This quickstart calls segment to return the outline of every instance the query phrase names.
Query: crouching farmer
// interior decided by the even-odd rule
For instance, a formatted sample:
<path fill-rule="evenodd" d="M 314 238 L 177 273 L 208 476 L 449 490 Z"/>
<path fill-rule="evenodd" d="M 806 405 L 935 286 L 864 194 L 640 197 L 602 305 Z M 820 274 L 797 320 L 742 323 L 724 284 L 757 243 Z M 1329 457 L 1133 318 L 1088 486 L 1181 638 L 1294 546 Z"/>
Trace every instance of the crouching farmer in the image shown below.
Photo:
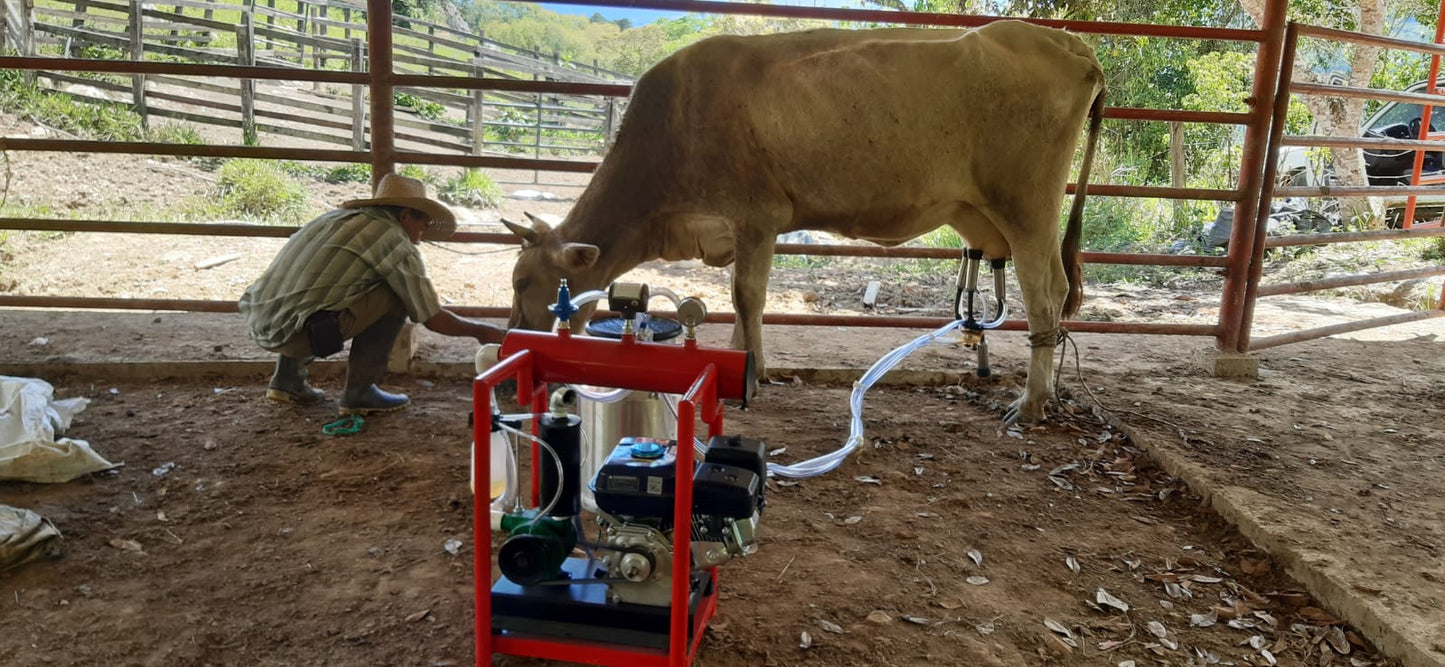
<path fill-rule="evenodd" d="M 344 390 L 339 403 L 341 415 L 391 412 L 409 404 L 407 395 L 386 392 L 376 386 L 386 372 L 389 353 L 407 317 L 443 335 L 473 337 L 480 343 L 499 342 L 505 333 L 501 328 L 457 316 L 441 306 L 417 247 L 421 240 L 442 240 L 452 235 L 456 227 L 454 214 L 442 204 L 427 198 L 422 182 L 389 173 L 382 178 L 372 199 L 352 200 L 308 223 L 292 236 L 260 278 L 244 291 L 239 303 L 253 341 L 279 355 L 266 397 L 277 402 L 311 405 L 323 400 L 325 394 L 307 383 L 307 366 L 314 358 L 339 353 L 345 340 L 352 340 Z"/>

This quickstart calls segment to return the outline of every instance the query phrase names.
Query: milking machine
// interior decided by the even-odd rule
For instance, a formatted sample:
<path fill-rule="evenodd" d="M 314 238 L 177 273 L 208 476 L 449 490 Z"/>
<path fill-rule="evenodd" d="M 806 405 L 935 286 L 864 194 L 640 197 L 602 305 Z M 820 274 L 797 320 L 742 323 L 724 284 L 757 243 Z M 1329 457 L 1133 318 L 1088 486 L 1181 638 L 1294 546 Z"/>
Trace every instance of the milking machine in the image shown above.
<path fill-rule="evenodd" d="M 723 433 L 723 400 L 749 400 L 754 384 L 753 358 L 748 352 L 699 347 L 695 331 L 707 314 L 702 301 L 666 295 L 676 303 L 677 321 L 647 317 L 650 290 L 645 285 L 617 283 L 607 291 L 570 296 L 564 282 L 552 311 L 559 321 L 555 332 L 510 331 L 496 350 L 479 354 L 479 375 L 474 384 L 474 415 L 475 442 L 491 443 L 491 455 L 473 457 L 473 479 L 493 480 L 489 500 L 476 495 L 476 607 L 477 665 L 490 664 L 493 653 L 619 666 L 689 664 L 717 604 L 717 565 L 756 549 L 760 517 L 765 506 L 766 447 L 761 441 Z M 622 317 L 592 322 L 586 336 L 574 335 L 568 323 L 576 308 L 602 298 Z M 533 443 L 531 504 L 525 507 L 517 490 L 515 445 Z M 495 386 L 515 378 L 518 402 L 531 412 L 505 415 L 496 407 Z M 489 527 L 506 535 L 496 555 L 501 577 L 493 586 L 487 536 Z M 706 427 L 706 440 L 695 437 L 699 418 Z"/>
<path fill-rule="evenodd" d="M 984 321 L 980 322 L 977 310 L 979 295 L 978 285 L 980 265 L 984 258 L 982 250 L 965 248 L 959 269 L 954 300 L 954 313 L 956 321 L 961 322 L 961 343 L 965 348 L 977 351 L 977 373 L 979 377 L 987 377 L 991 374 L 985 330 L 997 328 L 1008 318 L 1008 307 L 1005 298 L 1006 275 L 1004 271 L 1006 259 L 989 259 L 994 284 L 993 291 L 994 302 Z"/>
<path fill-rule="evenodd" d="M 788 466 L 768 461 L 762 441 L 723 434 L 723 399 L 748 401 L 755 384 L 753 360 L 748 352 L 699 347 L 695 330 L 707 316 L 703 302 L 639 284 L 620 283 L 572 297 L 564 280 L 551 310 L 558 320 L 554 332 L 510 331 L 500 346 L 487 346 L 479 353 L 474 395 L 475 420 L 475 442 L 490 442 L 489 456 L 473 457 L 473 479 L 491 480 L 488 497 L 476 496 L 475 528 L 479 546 L 475 556 L 477 665 L 489 665 L 494 653 L 617 666 L 690 664 L 717 603 L 717 565 L 756 550 L 766 476 L 811 477 L 836 469 L 863 441 L 862 396 L 874 383 L 916 349 L 959 332 L 962 345 L 978 353 L 978 375 L 990 375 L 985 333 L 1006 320 L 1004 260 L 992 259 L 993 294 L 981 296 L 978 283 L 983 252 L 965 248 L 956 283 L 955 320 L 884 355 L 855 384 L 850 398 L 851 420 L 848 441 L 836 451 Z M 590 322 L 585 336 L 573 335 L 569 323 L 578 308 L 602 299 L 621 316 Z M 530 506 L 518 491 L 516 446 L 532 442 Z M 504 415 L 497 407 L 495 388 L 506 380 L 516 380 L 517 402 L 531 412 Z M 672 300 L 678 320 L 649 317 L 647 307 L 654 293 Z M 492 580 L 489 528 L 507 535 L 496 555 L 501 578 L 490 588 L 481 584 Z M 694 436 L 699 418 L 707 427 L 706 441 Z"/>

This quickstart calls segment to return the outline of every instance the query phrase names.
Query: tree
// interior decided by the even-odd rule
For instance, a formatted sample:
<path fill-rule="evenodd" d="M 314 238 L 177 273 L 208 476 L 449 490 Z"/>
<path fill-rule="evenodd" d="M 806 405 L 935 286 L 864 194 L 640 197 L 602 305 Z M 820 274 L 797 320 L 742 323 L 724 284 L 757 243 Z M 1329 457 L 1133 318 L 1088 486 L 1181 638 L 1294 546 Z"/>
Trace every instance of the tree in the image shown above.
<path fill-rule="evenodd" d="M 1296 59 L 1292 77 L 1295 82 L 1327 83 L 1330 76 L 1337 74 L 1325 66 L 1329 63 L 1347 62 L 1347 71 L 1343 73 L 1346 85 L 1353 87 L 1370 87 L 1380 59 L 1380 49 L 1373 46 L 1331 42 L 1323 45 L 1304 45 Z M 1293 2 L 1289 8 L 1290 18 L 1304 22 L 1373 34 L 1382 34 L 1387 14 L 1385 0 L 1357 0 L 1358 4 L 1334 2 Z M 1363 120 L 1364 100 L 1305 95 L 1304 101 L 1316 121 L 1316 133 L 1329 136 L 1358 137 Z M 1330 155 L 1336 183 L 1350 185 L 1367 185 L 1362 152 L 1357 149 L 1332 149 Z M 1379 217 L 1378 203 L 1367 198 L 1355 198 L 1341 201 L 1347 219 L 1362 216 Z M 1262 26 L 1265 0 L 1240 0 L 1241 7 Z"/>

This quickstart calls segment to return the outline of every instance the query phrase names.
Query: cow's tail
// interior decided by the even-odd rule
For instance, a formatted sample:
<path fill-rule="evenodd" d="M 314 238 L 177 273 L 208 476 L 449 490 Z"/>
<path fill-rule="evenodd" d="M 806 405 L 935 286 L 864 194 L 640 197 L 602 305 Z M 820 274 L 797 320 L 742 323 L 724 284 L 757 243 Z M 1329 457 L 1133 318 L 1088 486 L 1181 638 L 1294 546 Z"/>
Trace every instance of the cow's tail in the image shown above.
<path fill-rule="evenodd" d="M 1089 128 L 1072 204 L 1061 247 L 1062 260 L 1068 282 L 1068 291 L 1062 310 L 1062 317 L 1067 320 L 1076 314 L 1083 301 L 1081 249 L 1081 226 L 1089 177 L 1103 115 L 1105 94 L 1102 88 L 1095 97 L 1089 113 Z"/>

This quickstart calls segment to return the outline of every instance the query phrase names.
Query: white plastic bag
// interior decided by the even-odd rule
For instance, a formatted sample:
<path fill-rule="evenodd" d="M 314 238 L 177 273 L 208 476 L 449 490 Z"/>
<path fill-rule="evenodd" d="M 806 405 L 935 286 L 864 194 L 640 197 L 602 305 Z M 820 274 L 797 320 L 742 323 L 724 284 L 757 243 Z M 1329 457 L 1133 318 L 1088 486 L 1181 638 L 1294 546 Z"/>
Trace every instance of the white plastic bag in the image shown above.
<path fill-rule="evenodd" d="M 0 504 L 0 573 L 43 558 L 55 556 L 59 553 L 61 536 L 58 530 L 49 522 L 33 511 Z"/>
<path fill-rule="evenodd" d="M 78 398 L 55 401 L 53 386 L 39 379 L 0 376 L 0 479 L 48 483 L 65 482 L 87 474 L 116 467 L 93 451 L 86 441 L 58 438 L 69 427 L 74 416 L 87 406 L 88 399 Z"/>

